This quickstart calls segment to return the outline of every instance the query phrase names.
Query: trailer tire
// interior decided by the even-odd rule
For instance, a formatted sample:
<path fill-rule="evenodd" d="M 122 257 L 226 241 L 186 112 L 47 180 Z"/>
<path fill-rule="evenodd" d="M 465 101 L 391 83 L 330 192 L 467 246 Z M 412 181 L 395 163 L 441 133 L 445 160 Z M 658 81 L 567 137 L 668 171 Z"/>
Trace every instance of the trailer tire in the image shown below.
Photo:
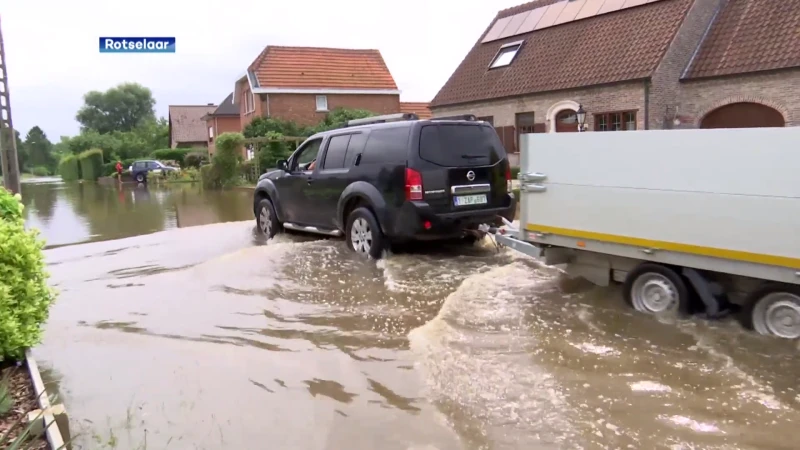
<path fill-rule="evenodd" d="M 777 283 L 768 283 L 748 295 L 745 300 L 740 320 L 743 326 L 762 335 L 774 336 L 786 339 L 795 339 L 800 338 L 800 286 Z"/>
<path fill-rule="evenodd" d="M 623 285 L 625 301 L 634 309 L 639 312 L 651 315 L 666 313 L 676 313 L 681 316 L 688 316 L 691 311 L 691 293 L 683 277 L 669 267 L 653 263 L 642 263 L 628 274 Z"/>

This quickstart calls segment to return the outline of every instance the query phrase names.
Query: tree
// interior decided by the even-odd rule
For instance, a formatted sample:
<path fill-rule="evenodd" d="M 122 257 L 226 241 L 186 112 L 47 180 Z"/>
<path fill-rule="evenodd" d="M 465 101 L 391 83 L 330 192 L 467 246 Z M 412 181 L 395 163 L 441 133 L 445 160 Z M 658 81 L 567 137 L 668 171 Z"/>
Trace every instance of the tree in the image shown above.
<path fill-rule="evenodd" d="M 123 83 L 104 92 L 96 91 L 91 91 L 84 95 L 84 106 L 80 108 L 75 118 L 82 126 L 82 130 L 93 130 L 101 134 L 105 134 L 114 131 L 129 132 L 144 124 L 148 121 L 155 121 L 155 113 L 154 109 L 155 103 L 151 90 L 136 83 Z"/>
<path fill-rule="evenodd" d="M 57 162 L 53 156 L 52 151 L 53 144 L 48 139 L 45 133 L 37 126 L 33 126 L 29 131 L 24 142 L 28 156 L 28 168 L 31 169 L 35 167 L 46 167 L 49 171 L 54 172 L 56 167 Z"/>

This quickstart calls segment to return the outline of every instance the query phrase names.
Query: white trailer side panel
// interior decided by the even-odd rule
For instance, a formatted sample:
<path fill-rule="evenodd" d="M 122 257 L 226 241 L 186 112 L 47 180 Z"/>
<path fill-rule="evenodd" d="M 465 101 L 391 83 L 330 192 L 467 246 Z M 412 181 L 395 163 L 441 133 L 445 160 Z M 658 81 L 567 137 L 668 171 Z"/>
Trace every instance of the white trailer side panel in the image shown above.
<path fill-rule="evenodd" d="M 547 179 L 536 183 L 544 186 L 544 192 L 522 192 L 521 225 L 528 230 L 618 243 L 652 247 L 701 255 L 800 269 L 800 128 L 755 129 L 684 130 L 532 134 L 522 135 L 522 174 L 543 173 Z"/>

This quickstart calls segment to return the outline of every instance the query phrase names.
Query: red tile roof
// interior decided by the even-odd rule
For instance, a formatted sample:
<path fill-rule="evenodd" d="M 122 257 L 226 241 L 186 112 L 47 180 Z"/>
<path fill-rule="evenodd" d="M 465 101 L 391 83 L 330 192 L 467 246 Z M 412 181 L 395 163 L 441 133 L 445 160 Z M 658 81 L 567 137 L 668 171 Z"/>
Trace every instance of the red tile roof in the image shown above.
<path fill-rule="evenodd" d="M 379 50 L 371 50 L 301 47 L 268 46 L 250 66 L 249 70 L 253 72 L 260 88 L 284 88 L 307 89 L 311 88 L 397 90 L 397 86 Z"/>
<path fill-rule="evenodd" d="M 420 119 L 429 119 L 433 116 L 429 108 L 429 103 L 423 102 L 400 102 L 400 113 L 413 113 L 417 115 Z"/>
<path fill-rule="evenodd" d="M 647 78 L 653 73 L 663 56 L 693 0 L 662 0 L 627 9 L 587 18 L 487 43 L 481 45 L 482 36 L 432 101 L 432 107 L 527 94 Z M 524 39 L 524 43 L 512 63 L 508 66 L 489 70 L 488 67 L 502 45 Z M 498 19 L 555 3 L 561 0 L 539 0 L 501 11 L 487 29 L 484 36 Z"/>
<path fill-rule="evenodd" d="M 800 0 L 730 0 L 717 17 L 695 58 L 685 78 L 700 78 L 739 74 L 794 67 L 800 66 Z"/>

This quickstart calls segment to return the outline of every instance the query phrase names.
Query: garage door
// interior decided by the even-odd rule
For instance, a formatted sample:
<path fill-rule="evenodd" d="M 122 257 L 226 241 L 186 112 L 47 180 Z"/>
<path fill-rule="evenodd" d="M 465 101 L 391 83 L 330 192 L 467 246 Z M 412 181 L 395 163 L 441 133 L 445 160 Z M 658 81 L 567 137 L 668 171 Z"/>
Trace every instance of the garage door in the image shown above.
<path fill-rule="evenodd" d="M 756 103 L 743 102 L 726 105 L 716 109 L 707 114 L 701 121 L 701 128 L 744 128 L 767 127 L 785 127 L 785 121 L 781 113 L 771 107 Z"/>

